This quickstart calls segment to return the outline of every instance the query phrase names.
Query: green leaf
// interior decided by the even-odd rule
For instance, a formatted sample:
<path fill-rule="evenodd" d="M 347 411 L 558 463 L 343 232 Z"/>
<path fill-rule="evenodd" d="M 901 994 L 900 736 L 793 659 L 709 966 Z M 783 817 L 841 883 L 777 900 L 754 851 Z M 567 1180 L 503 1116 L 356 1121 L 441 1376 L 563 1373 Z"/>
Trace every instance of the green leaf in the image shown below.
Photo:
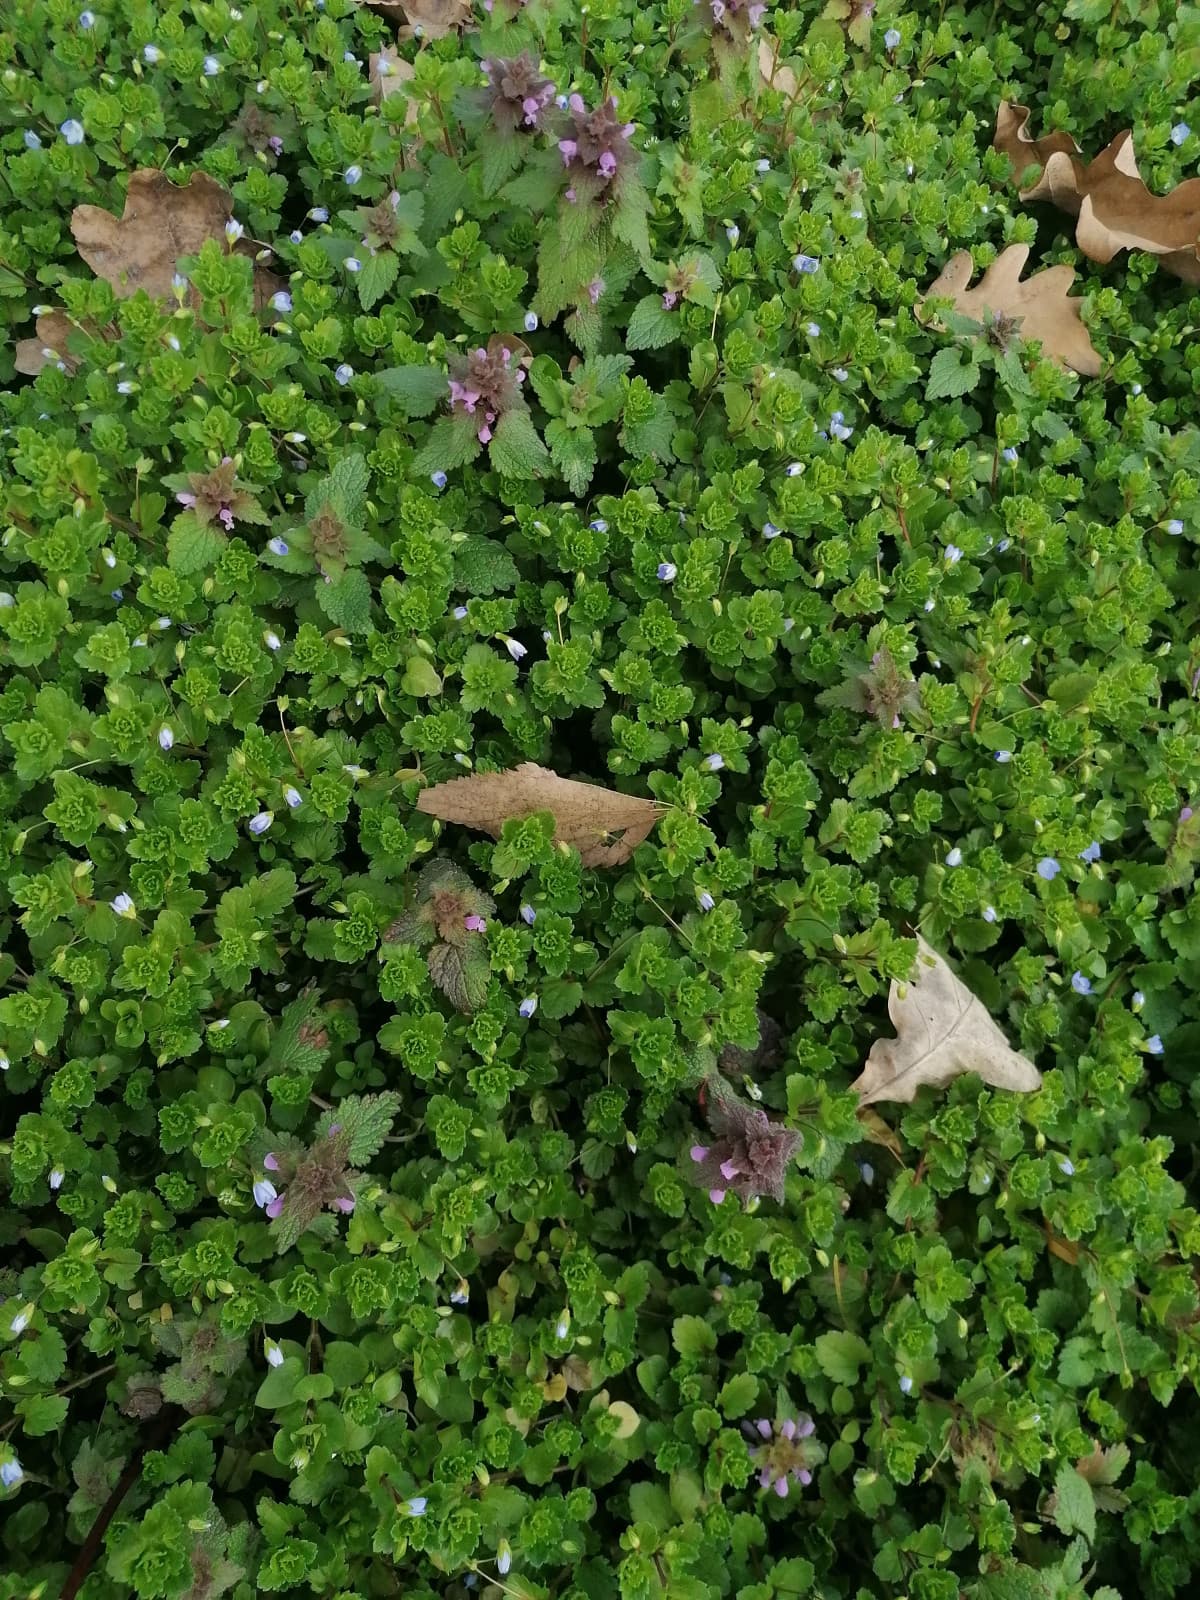
<path fill-rule="evenodd" d="M 321 608 L 334 624 L 351 633 L 368 631 L 370 627 L 370 605 L 372 594 L 371 583 L 364 573 L 356 569 L 349 569 L 337 581 L 327 584 L 319 581 L 316 587 L 316 596 Z"/>
<path fill-rule="evenodd" d="M 523 479 L 540 475 L 549 461 L 548 454 L 527 413 L 522 411 L 509 411 L 500 418 L 489 446 L 491 463 L 505 477 Z"/>
<path fill-rule="evenodd" d="M 434 366 L 404 366 L 384 370 L 376 375 L 378 383 L 390 397 L 394 399 L 409 417 L 422 417 L 428 415 L 449 395 L 449 382 L 446 372 Z"/>
<path fill-rule="evenodd" d="M 367 254 L 362 258 L 361 270 L 354 278 L 361 306 L 365 310 L 370 310 L 392 286 L 398 275 L 400 263 L 398 256 L 391 250 L 379 250 L 375 255 Z"/>
<path fill-rule="evenodd" d="M 675 341 L 681 333 L 678 311 L 669 311 L 664 308 L 660 294 L 652 294 L 640 300 L 634 308 L 627 327 L 625 342 L 626 350 L 635 350 L 661 348 Z"/>
<path fill-rule="evenodd" d="M 348 1139 L 348 1157 L 351 1165 L 360 1166 L 372 1159 L 383 1147 L 401 1103 L 399 1095 L 391 1090 L 373 1094 L 348 1096 L 326 1111 L 318 1121 L 317 1137 L 326 1137 L 336 1126 Z"/>
<path fill-rule="evenodd" d="M 333 465 L 325 485 L 326 492 L 344 519 L 353 519 L 359 511 L 365 498 L 369 484 L 369 472 L 364 456 L 359 452 L 352 452 L 343 456 Z"/>
<path fill-rule="evenodd" d="M 959 397 L 974 388 L 980 377 L 980 369 L 970 348 L 966 346 L 949 346 L 937 352 L 931 364 L 925 395 L 926 400 Z"/>
<path fill-rule="evenodd" d="M 455 549 L 455 566 L 458 587 L 471 596 L 484 596 L 509 590 L 515 587 L 519 579 L 519 571 L 510 553 L 498 540 L 473 535 Z"/>
<path fill-rule="evenodd" d="M 1053 1520 L 1063 1534 L 1081 1533 L 1091 1545 L 1096 1538 L 1096 1507 L 1092 1488 L 1070 1463 L 1064 1463 L 1056 1474 L 1052 1508 Z"/>
<path fill-rule="evenodd" d="M 823 1373 L 837 1383 L 853 1385 L 857 1382 L 860 1367 L 870 1359 L 870 1349 L 867 1343 L 854 1332 L 834 1330 L 820 1335 L 814 1343 L 817 1359 Z"/>
<path fill-rule="evenodd" d="M 417 698 L 435 697 L 443 693 L 443 681 L 430 660 L 421 653 L 413 653 L 407 660 L 400 684 L 401 691 Z"/>
<path fill-rule="evenodd" d="M 661 1484 L 643 1481 L 632 1484 L 629 1491 L 630 1515 L 634 1522 L 647 1524 L 658 1532 L 663 1532 L 676 1525 L 678 1518 L 669 1494 Z"/>
<path fill-rule="evenodd" d="M 191 511 L 184 511 L 175 520 L 168 535 L 167 548 L 168 566 L 181 575 L 211 571 L 227 542 L 226 536 L 219 527 L 201 524 Z"/>
<path fill-rule="evenodd" d="M 280 1366 L 270 1368 L 255 1397 L 255 1405 L 269 1409 L 278 1409 L 291 1403 L 297 1385 L 305 1375 L 304 1365 L 298 1357 L 288 1357 Z"/>
<path fill-rule="evenodd" d="M 790 1557 L 775 1562 L 767 1575 L 772 1589 L 777 1594 L 785 1596 L 807 1595 L 815 1582 L 815 1569 L 811 1562 L 801 1557 Z"/>
<path fill-rule="evenodd" d="M 33 1396 L 17 1401 L 14 1409 L 23 1420 L 23 1432 L 31 1437 L 39 1437 L 56 1431 L 66 1419 L 70 1403 L 65 1396 L 56 1395 Z"/>
<path fill-rule="evenodd" d="M 428 439 L 413 463 L 413 470 L 417 475 L 427 476 L 437 470 L 448 471 L 468 464 L 477 458 L 483 448 L 477 437 L 476 423 L 469 415 L 442 417 L 434 424 Z"/>
<path fill-rule="evenodd" d="M 547 425 L 546 436 L 554 463 L 575 496 L 582 497 L 592 479 L 597 459 L 597 452 L 593 435 L 589 429 L 572 427 L 555 418 Z"/>
<path fill-rule="evenodd" d="M 754 1404 L 759 1392 L 759 1380 L 751 1373 L 740 1373 L 733 1376 L 724 1384 L 717 1397 L 717 1404 L 726 1417 L 736 1418 L 744 1415 Z"/>
<path fill-rule="evenodd" d="M 672 1343 L 679 1354 L 686 1356 L 698 1356 L 711 1353 L 716 1350 L 716 1335 L 709 1323 L 699 1316 L 684 1315 L 675 1319 L 672 1328 Z"/>
<path fill-rule="evenodd" d="M 486 1003 L 490 977 L 490 968 L 484 944 L 478 935 L 472 935 L 470 943 L 465 949 L 448 943 L 437 944 L 429 952 L 428 969 L 432 979 L 457 1009 L 464 1012 L 476 1011 Z"/>

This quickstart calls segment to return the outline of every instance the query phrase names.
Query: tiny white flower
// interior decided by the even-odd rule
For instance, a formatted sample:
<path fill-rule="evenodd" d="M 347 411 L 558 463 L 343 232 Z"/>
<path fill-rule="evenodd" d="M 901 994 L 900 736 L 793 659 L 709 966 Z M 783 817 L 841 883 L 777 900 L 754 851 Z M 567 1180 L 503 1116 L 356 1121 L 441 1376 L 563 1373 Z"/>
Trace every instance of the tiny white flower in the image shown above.
<path fill-rule="evenodd" d="M 118 915 L 130 919 L 136 915 L 136 906 L 128 893 L 122 891 L 109 903 L 111 909 Z"/>
<path fill-rule="evenodd" d="M 28 1325 L 29 1321 L 29 1316 L 25 1311 L 21 1311 L 12 1318 L 10 1325 L 10 1331 L 14 1334 L 18 1335 L 23 1332 Z"/>
<path fill-rule="evenodd" d="M 281 647 L 281 641 L 278 635 L 272 630 L 267 630 L 264 636 L 264 642 L 269 650 L 273 651 L 278 651 Z"/>
<path fill-rule="evenodd" d="M 171 750 L 175 741 L 173 731 L 169 726 L 164 725 L 158 732 L 158 742 L 161 749 L 165 752 Z"/>
<path fill-rule="evenodd" d="M 60 125 L 59 131 L 65 141 L 68 145 L 75 146 L 82 144 L 85 138 L 85 133 L 82 125 L 77 119 L 69 119 Z"/>
<path fill-rule="evenodd" d="M 946 860 L 946 865 L 953 868 L 959 866 L 963 860 L 961 848 L 953 847 L 947 855 Z"/>
<path fill-rule="evenodd" d="M 527 654 L 527 647 L 516 640 L 511 638 L 505 638 L 504 643 L 510 655 L 514 660 L 519 661 Z"/>
<path fill-rule="evenodd" d="M 63 1169 L 56 1167 L 51 1170 L 48 1179 L 49 1186 L 52 1190 L 56 1191 L 60 1188 L 65 1176 Z"/>
<path fill-rule="evenodd" d="M 210 77 L 218 75 L 221 70 L 221 65 L 217 58 L 211 55 L 205 57 L 203 63 L 203 69 L 204 75 Z"/>
<path fill-rule="evenodd" d="M 268 1364 L 272 1367 L 278 1367 L 283 1364 L 284 1356 L 281 1348 L 277 1342 L 269 1338 L 264 1341 L 264 1353 Z"/>
<path fill-rule="evenodd" d="M 340 386 L 346 386 L 354 375 L 354 369 L 349 363 L 342 363 L 335 370 L 334 376 L 336 381 Z"/>
<path fill-rule="evenodd" d="M 225 225 L 224 231 L 228 241 L 231 245 L 241 239 L 244 233 L 243 225 L 237 219 L 230 218 Z"/>
<path fill-rule="evenodd" d="M 362 176 L 362 167 L 356 163 L 353 163 L 345 169 L 343 176 L 344 183 L 348 186 L 353 186 L 359 182 Z"/>
<path fill-rule="evenodd" d="M 143 47 L 142 54 L 145 61 L 150 64 L 155 64 L 161 59 L 161 52 L 158 47 L 151 43 Z"/>
<path fill-rule="evenodd" d="M 345 267 L 348 272 L 355 274 L 361 270 L 361 261 L 357 258 L 352 256 L 345 259 Z"/>

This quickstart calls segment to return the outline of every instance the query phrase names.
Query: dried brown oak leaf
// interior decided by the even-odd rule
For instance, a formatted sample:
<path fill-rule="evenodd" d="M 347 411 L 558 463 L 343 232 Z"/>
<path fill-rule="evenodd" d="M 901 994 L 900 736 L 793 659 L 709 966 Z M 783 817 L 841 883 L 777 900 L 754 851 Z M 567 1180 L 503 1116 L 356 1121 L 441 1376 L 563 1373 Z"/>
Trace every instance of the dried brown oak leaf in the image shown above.
<path fill-rule="evenodd" d="M 760 75 L 766 87 L 777 90 L 788 99 L 794 99 L 799 87 L 795 72 L 779 59 L 780 42 L 764 33 L 760 35 L 757 53 L 757 63 Z"/>
<path fill-rule="evenodd" d="M 916 974 L 905 984 L 892 980 L 887 1009 L 899 1037 L 875 1040 L 860 1076 L 851 1086 L 863 1106 L 878 1102 L 912 1102 L 921 1086 L 944 1087 L 962 1074 L 975 1073 L 991 1086 L 1026 1093 L 1039 1089 L 1042 1078 L 1031 1060 L 1013 1050 L 987 1010 L 924 939 L 920 937 Z"/>
<path fill-rule="evenodd" d="M 71 230 L 82 259 L 124 299 L 143 289 L 155 299 L 169 297 L 179 258 L 196 255 L 210 238 L 226 243 L 225 227 L 233 212 L 233 200 L 221 184 L 203 172 L 193 173 L 186 185 L 174 185 L 163 171 L 143 168 L 130 176 L 122 217 L 94 205 L 76 206 L 71 219 Z M 260 308 L 281 285 L 275 276 L 255 265 L 255 301 Z M 252 252 L 254 246 L 239 242 L 238 253 Z"/>
<path fill-rule="evenodd" d="M 471 0 L 365 0 L 369 8 L 382 14 L 394 17 L 399 13 L 405 17 L 409 27 L 401 29 L 400 37 L 415 37 L 432 40 L 444 37 L 468 24 L 472 19 L 473 9 Z"/>
<path fill-rule="evenodd" d="M 504 822 L 548 811 L 555 817 L 555 840 L 578 848 L 584 866 L 614 866 L 628 861 L 637 846 L 646 839 L 665 808 L 652 800 L 624 794 L 592 784 L 566 779 L 534 763 L 526 763 L 502 773 L 477 773 L 443 783 L 421 793 L 417 801 L 418 809 L 442 820 L 456 822 L 499 837 Z"/>
<path fill-rule="evenodd" d="M 1187 282 L 1200 284 L 1200 177 L 1184 181 L 1164 197 L 1151 194 L 1139 172 L 1131 131 L 1122 131 L 1093 161 L 1086 161 L 1069 135 L 1058 133 L 1041 140 L 1030 140 L 1024 131 L 1030 115 L 1029 109 L 1002 101 L 998 113 L 994 147 L 1009 155 L 1018 174 L 1035 162 L 1042 164 L 1042 174 L 1033 185 L 1020 189 L 1020 199 L 1050 202 L 1077 218 L 1076 243 L 1090 259 L 1106 264 L 1122 249 L 1136 249 L 1158 256 L 1164 268 Z"/>
<path fill-rule="evenodd" d="M 981 322 L 987 312 L 1018 323 L 1021 337 L 1037 339 L 1048 357 L 1085 376 L 1096 376 L 1102 369 L 1102 362 L 1081 319 L 1082 301 L 1067 294 L 1076 272 L 1066 264 L 1053 266 L 1022 280 L 1021 275 L 1029 255 L 1029 246 L 1012 244 L 1000 254 L 973 290 L 968 287 L 975 268 L 969 251 L 955 254 L 928 290 L 925 298 L 937 297 L 950 298 L 959 312 Z"/>
<path fill-rule="evenodd" d="M 35 323 L 36 336 L 17 341 L 14 347 L 15 368 L 18 373 L 34 376 L 50 363 L 62 361 L 67 371 L 73 371 L 79 363 L 67 353 L 66 339 L 75 326 L 64 312 L 52 310 L 38 316 Z"/>

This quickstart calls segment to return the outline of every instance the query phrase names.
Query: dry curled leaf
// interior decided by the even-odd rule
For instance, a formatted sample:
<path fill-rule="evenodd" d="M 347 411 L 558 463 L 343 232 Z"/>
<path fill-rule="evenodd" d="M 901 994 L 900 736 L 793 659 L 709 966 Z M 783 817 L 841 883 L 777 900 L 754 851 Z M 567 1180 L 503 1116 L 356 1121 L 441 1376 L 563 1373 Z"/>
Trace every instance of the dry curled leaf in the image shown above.
<path fill-rule="evenodd" d="M 765 33 L 760 35 L 757 54 L 757 62 L 760 75 L 766 87 L 776 90 L 790 100 L 796 96 L 799 85 L 794 71 L 779 59 L 780 42 Z"/>
<path fill-rule="evenodd" d="M 18 373 L 34 376 L 50 363 L 61 361 L 67 371 L 73 371 L 79 363 L 67 353 L 66 338 L 75 326 L 63 311 L 52 310 L 38 316 L 35 323 L 36 336 L 17 341 L 14 348 L 15 369 Z"/>
<path fill-rule="evenodd" d="M 380 105 L 399 91 L 405 91 L 405 87 L 414 77 L 415 71 L 412 65 L 388 45 L 381 50 L 369 56 L 369 77 L 373 100 Z M 417 123 L 418 105 L 416 100 L 405 92 L 402 97 L 406 103 L 404 123 L 407 127 Z"/>
<path fill-rule="evenodd" d="M 886 1149 L 903 1165 L 903 1145 L 897 1132 L 876 1112 L 861 1103 L 857 1111 L 857 1118 L 867 1140 Z"/>
<path fill-rule="evenodd" d="M 968 288 L 975 268 L 969 251 L 955 254 L 929 289 L 925 298 L 950 298 L 959 312 L 981 322 L 987 313 L 1018 324 L 1021 336 L 1038 340 L 1047 356 L 1084 376 L 1096 376 L 1102 369 L 1102 362 L 1081 319 L 1082 300 L 1068 296 L 1076 272 L 1066 264 L 1052 266 L 1024 280 L 1020 279 L 1029 255 L 1028 245 L 1012 244 L 1001 253 L 974 288 Z"/>
<path fill-rule="evenodd" d="M 1139 172 L 1131 132 L 1125 129 L 1092 161 L 1085 160 L 1074 140 L 1062 132 L 1036 141 L 1027 136 L 1028 108 L 1002 101 L 998 114 L 993 146 L 1009 155 L 1018 174 L 1036 162 L 1044 169 L 1035 183 L 1019 190 L 1022 201 L 1045 200 L 1077 218 L 1076 241 L 1088 258 L 1105 264 L 1123 249 L 1136 249 L 1158 256 L 1164 268 L 1187 282 L 1200 284 L 1200 177 L 1185 181 L 1164 197 L 1151 194 Z"/>
<path fill-rule="evenodd" d="M 472 21 L 472 0 L 365 0 L 370 8 L 383 14 L 394 17 L 399 14 L 405 17 L 408 27 L 401 29 L 400 36 L 434 40 L 446 36 Z"/>
<path fill-rule="evenodd" d="M 664 810 L 657 802 L 569 779 L 533 763 L 527 763 L 502 773 L 478 773 L 443 783 L 422 792 L 417 801 L 418 809 L 441 820 L 456 822 L 499 837 L 504 822 L 548 811 L 555 817 L 555 840 L 578 848 L 584 866 L 612 866 L 627 862 L 636 846 L 645 840 Z"/>
<path fill-rule="evenodd" d="M 888 1001 L 889 1015 L 897 1031 L 897 1038 L 875 1040 L 859 1078 L 851 1086 L 863 1107 L 879 1101 L 911 1103 L 922 1086 L 944 1087 L 963 1073 L 976 1073 L 991 1086 L 1026 1093 L 1039 1089 L 1042 1078 L 1031 1060 L 1013 1050 L 986 1009 L 923 938 L 918 938 L 919 952 L 915 976 L 905 984 L 892 981 Z"/>

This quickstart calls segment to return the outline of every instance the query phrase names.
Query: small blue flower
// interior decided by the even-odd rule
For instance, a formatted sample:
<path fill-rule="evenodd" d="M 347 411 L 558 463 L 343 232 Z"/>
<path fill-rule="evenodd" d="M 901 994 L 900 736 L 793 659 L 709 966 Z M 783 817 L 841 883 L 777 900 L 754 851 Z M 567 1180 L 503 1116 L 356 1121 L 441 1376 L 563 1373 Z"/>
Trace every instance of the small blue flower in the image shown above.
<path fill-rule="evenodd" d="M 1008 464 L 1015 464 L 1019 458 L 1017 449 L 1013 447 L 1008 447 L 1002 450 L 1001 455 L 1002 459 Z"/>
<path fill-rule="evenodd" d="M 273 630 L 267 630 L 263 636 L 264 642 L 269 650 L 276 653 L 281 647 L 281 640 L 277 633 Z"/>
<path fill-rule="evenodd" d="M 1160 1036 L 1156 1034 L 1147 1039 L 1146 1046 L 1148 1053 L 1157 1056 L 1163 1054 L 1163 1043 Z"/>
<path fill-rule="evenodd" d="M 731 245 L 736 245 L 740 237 L 740 228 L 735 224 L 730 224 L 726 229 L 726 237 Z"/>
<path fill-rule="evenodd" d="M 1037 875 L 1045 881 L 1052 881 L 1057 877 L 1061 870 L 1060 864 L 1053 858 L 1047 856 L 1040 859 L 1036 867 Z"/>
<path fill-rule="evenodd" d="M 761 158 L 755 162 L 755 169 L 757 173 L 761 175 L 771 171 L 771 164 L 768 158 Z"/>
<path fill-rule="evenodd" d="M 155 64 L 161 59 L 161 52 L 158 47 L 151 43 L 144 45 L 142 51 L 143 59 L 150 64 Z"/>
<path fill-rule="evenodd" d="M 829 425 L 829 432 L 837 440 L 844 441 L 853 435 L 854 429 L 846 426 L 843 413 L 838 409 L 832 413 Z"/>
<path fill-rule="evenodd" d="M 68 145 L 75 146 L 83 144 L 85 136 L 83 126 L 78 120 L 70 119 L 60 125 L 59 131 L 65 141 Z"/>
<path fill-rule="evenodd" d="M 849 375 L 847 369 L 839 366 L 832 369 L 832 375 L 837 382 L 841 383 L 847 381 Z"/>
<path fill-rule="evenodd" d="M 518 1008 L 519 1013 L 523 1018 L 528 1019 L 532 1017 L 536 1011 L 538 1002 L 536 996 L 528 996 L 522 1000 Z"/>
<path fill-rule="evenodd" d="M 431 481 L 439 491 L 445 488 L 448 480 L 446 472 L 441 470 L 437 470 L 430 475 Z"/>
<path fill-rule="evenodd" d="M 460 604 L 454 607 L 452 611 L 452 615 L 454 619 L 460 621 L 465 620 L 468 615 L 468 607 Z"/>
<path fill-rule="evenodd" d="M 298 244 L 303 242 L 304 236 L 303 231 L 296 229 L 289 234 L 290 241 L 294 244 Z"/>
<path fill-rule="evenodd" d="M 660 563 L 657 569 L 657 576 L 660 581 L 667 583 L 673 582 L 677 574 L 677 568 L 675 564 L 669 561 L 665 561 Z"/>
<path fill-rule="evenodd" d="M 1006 764 L 1012 760 L 1012 752 L 1008 750 L 997 750 L 994 754 L 994 758 L 998 764 Z"/>
<path fill-rule="evenodd" d="M 362 174 L 362 167 L 356 163 L 352 163 L 345 170 L 343 174 L 343 182 L 348 186 L 354 186 L 361 180 Z"/>
<path fill-rule="evenodd" d="M 1189 125 L 1183 120 L 1171 127 L 1170 134 L 1171 141 L 1177 146 L 1182 145 L 1187 139 L 1191 132 Z"/>
<path fill-rule="evenodd" d="M 1073 990 L 1080 995 L 1089 995 L 1092 991 L 1091 981 L 1081 972 L 1076 970 L 1071 977 L 1071 985 Z"/>
<path fill-rule="evenodd" d="M 285 540 L 280 537 L 276 536 L 270 539 L 267 544 L 267 549 L 273 554 L 280 557 L 286 556 L 289 551 L 289 547 Z"/>
<path fill-rule="evenodd" d="M 56 1191 L 60 1188 L 64 1180 L 65 1174 L 64 1170 L 59 1167 L 54 1167 L 48 1175 L 48 1183 L 51 1190 Z"/>
<path fill-rule="evenodd" d="M 531 905 L 526 903 L 521 905 L 519 913 L 522 919 L 526 924 L 531 926 L 535 923 L 537 914 L 535 908 Z"/>
<path fill-rule="evenodd" d="M 469 1287 L 464 1279 L 459 1281 L 449 1297 L 452 1304 L 459 1305 L 467 1304 L 469 1300 Z"/>
<path fill-rule="evenodd" d="M 913 1378 L 906 1374 L 900 1377 L 899 1384 L 902 1393 L 907 1394 L 911 1392 L 913 1387 Z"/>
<path fill-rule="evenodd" d="M 1075 1174 L 1075 1167 L 1069 1158 L 1063 1157 L 1058 1163 L 1059 1169 L 1065 1176 L 1070 1177 Z"/>
<path fill-rule="evenodd" d="M 953 868 L 960 865 L 963 858 L 961 849 L 958 847 L 954 847 L 947 854 L 945 864 L 949 867 Z"/>
<path fill-rule="evenodd" d="M 764 538 L 769 541 L 779 537 L 782 530 L 775 525 L 771 521 L 767 521 L 763 526 L 762 530 Z"/>
<path fill-rule="evenodd" d="M 697 902 L 700 909 L 704 912 L 708 912 L 712 910 L 715 904 L 714 896 L 708 890 L 701 890 L 697 897 Z"/>
<path fill-rule="evenodd" d="M 276 1341 L 268 1338 L 264 1342 L 264 1354 L 269 1366 L 274 1368 L 282 1365 L 285 1358 L 282 1349 Z"/>
<path fill-rule="evenodd" d="M 323 223 L 327 221 L 329 217 L 329 212 L 327 208 L 323 206 L 317 206 L 310 209 L 308 213 L 309 219 L 319 223 Z"/>
<path fill-rule="evenodd" d="M 334 377 L 338 384 L 344 386 L 349 383 L 354 375 L 354 369 L 349 363 L 342 363 L 335 370 Z"/>
<path fill-rule="evenodd" d="M 274 817 L 272 811 L 264 811 L 257 814 L 248 821 L 248 829 L 254 836 L 261 836 L 271 827 Z"/>
<path fill-rule="evenodd" d="M 284 792 L 284 798 L 289 808 L 294 810 L 301 806 L 302 802 L 302 797 L 299 791 L 293 786 L 288 786 Z"/>
<path fill-rule="evenodd" d="M 1181 536 L 1185 528 L 1181 519 L 1173 518 L 1167 522 L 1166 527 L 1168 534 L 1174 537 Z"/>
<path fill-rule="evenodd" d="M 884 41 L 885 47 L 889 52 L 893 52 L 898 49 L 902 41 L 902 37 L 898 29 L 890 28 L 884 33 Z"/>
<path fill-rule="evenodd" d="M 287 290 L 281 290 L 272 295 L 270 303 L 274 309 L 283 314 L 290 314 L 293 309 L 293 298 Z"/>
<path fill-rule="evenodd" d="M 230 244 L 236 243 L 244 235 L 244 226 L 234 218 L 230 218 L 225 225 L 224 231 L 227 239 Z"/>
<path fill-rule="evenodd" d="M 171 750 L 175 741 L 173 731 L 169 726 L 164 725 L 158 732 L 158 742 L 162 750 L 166 752 Z"/>
<path fill-rule="evenodd" d="M 820 325 L 814 321 L 809 321 L 806 325 L 806 332 L 811 337 L 816 337 L 820 335 L 821 331 Z"/>
<path fill-rule="evenodd" d="M 358 59 L 353 52 L 347 49 L 343 54 L 343 63 L 350 64 L 358 64 Z"/>
<path fill-rule="evenodd" d="M 786 469 L 786 476 L 789 478 L 794 478 L 802 474 L 805 471 L 803 463 L 797 462 L 791 462 Z"/>
<path fill-rule="evenodd" d="M 858 1164 L 861 1177 L 865 1183 L 869 1184 L 873 1183 L 875 1176 L 875 1171 L 872 1164 L 868 1161 L 860 1161 Z"/>
<path fill-rule="evenodd" d="M 361 269 L 361 261 L 357 258 L 352 256 L 346 258 L 344 265 L 347 271 L 352 274 L 357 274 Z"/>
<path fill-rule="evenodd" d="M 994 906 L 986 905 L 982 913 L 983 918 L 987 923 L 992 923 L 996 921 L 997 915 Z"/>
<path fill-rule="evenodd" d="M 999 541 L 996 547 L 998 553 L 1002 553 L 1008 550 L 1012 542 L 1007 536 Z"/>
<path fill-rule="evenodd" d="M 607 521 L 602 518 L 595 518 L 589 524 L 589 528 L 600 533 L 606 533 L 608 529 Z"/>
<path fill-rule="evenodd" d="M 128 893 L 121 892 L 110 903 L 110 907 L 117 915 L 128 918 L 136 915 L 135 905 Z"/>
<path fill-rule="evenodd" d="M 799 273 L 809 275 L 817 273 L 821 267 L 819 259 L 802 252 L 794 256 L 792 262 L 793 268 Z"/>
<path fill-rule="evenodd" d="M 504 643 L 510 655 L 514 660 L 519 662 L 528 652 L 527 647 L 517 640 L 512 638 L 505 638 Z"/>
<path fill-rule="evenodd" d="M 265 1209 L 273 1201 L 278 1198 L 278 1193 L 273 1183 L 268 1179 L 263 1178 L 255 1181 L 252 1187 L 252 1192 L 255 1203 L 260 1209 Z"/>
<path fill-rule="evenodd" d="M 947 564 L 951 566 L 956 565 L 963 555 L 963 550 L 952 543 L 946 546 L 944 553 L 944 558 Z"/>
<path fill-rule="evenodd" d="M 501 1538 L 498 1545 L 496 1558 L 498 1571 L 501 1576 L 505 1576 L 510 1572 L 512 1561 L 512 1552 L 507 1539 Z"/>
<path fill-rule="evenodd" d="M 89 30 L 95 25 L 95 15 L 89 10 L 85 10 L 78 16 L 78 24 L 81 29 L 85 31 Z"/>
<path fill-rule="evenodd" d="M 404 1508 L 408 1515 L 417 1518 L 424 1516 L 427 1508 L 427 1498 L 423 1496 L 417 1496 L 409 1499 L 405 1504 Z"/>
<path fill-rule="evenodd" d="M 537 314 L 531 310 L 525 314 L 524 321 L 525 331 L 530 332 L 536 331 L 539 325 L 539 320 Z"/>
<path fill-rule="evenodd" d="M 718 753 L 711 753 L 704 758 L 704 764 L 710 772 L 715 772 L 721 770 L 725 767 L 725 761 L 723 756 Z"/>
<path fill-rule="evenodd" d="M 41 148 L 42 142 L 37 133 L 32 130 L 25 130 L 23 134 L 23 141 L 26 149 L 30 151 L 34 151 Z"/>
<path fill-rule="evenodd" d="M 217 58 L 211 55 L 204 58 L 203 65 L 203 69 L 204 75 L 210 77 L 218 75 L 221 70 L 221 65 Z"/>
<path fill-rule="evenodd" d="M 1101 857 L 1101 846 L 1099 841 L 1092 841 L 1084 850 L 1080 852 L 1080 859 L 1090 864 L 1098 861 Z"/>
<path fill-rule="evenodd" d="M 1145 999 L 1144 992 L 1139 990 L 1134 992 L 1132 999 L 1132 1004 L 1135 1011 L 1140 1009 L 1144 1005 Z"/>
<path fill-rule="evenodd" d="M 0 1483 L 6 1488 L 10 1488 L 16 1485 L 24 1476 L 20 1461 L 13 1456 L 0 1465 Z"/>

